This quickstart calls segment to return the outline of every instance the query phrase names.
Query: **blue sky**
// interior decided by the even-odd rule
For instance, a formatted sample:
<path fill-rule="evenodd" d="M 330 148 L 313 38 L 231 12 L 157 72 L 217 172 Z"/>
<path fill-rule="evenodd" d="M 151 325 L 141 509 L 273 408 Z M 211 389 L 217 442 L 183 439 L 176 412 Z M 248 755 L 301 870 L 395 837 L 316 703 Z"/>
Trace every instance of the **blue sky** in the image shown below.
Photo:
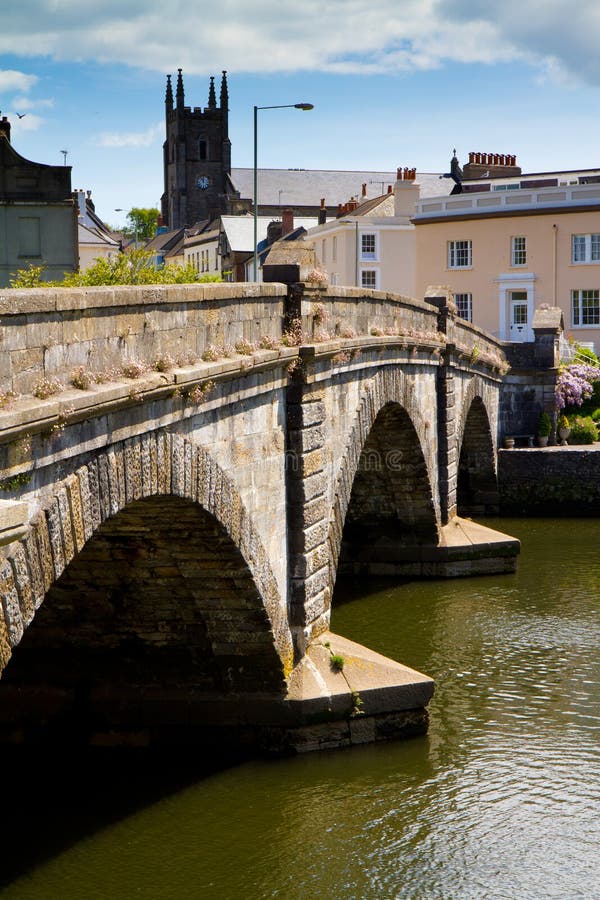
<path fill-rule="evenodd" d="M 259 166 L 383 170 L 406 165 L 424 171 L 446 171 L 454 146 L 462 163 L 471 150 L 515 154 L 524 171 L 600 167 L 600 4 L 595 0 L 579 0 L 575 16 L 567 16 L 563 0 L 528 0 L 526 11 L 514 0 L 499 4 L 482 0 L 306 0 L 301 4 L 287 0 L 221 0 L 220 4 L 174 0 L 104 0 L 103 5 L 83 0 L 22 0 L 3 11 L 0 38 L 0 110 L 11 119 L 13 145 L 23 156 L 43 163 L 62 164 L 65 149 L 74 187 L 91 190 L 99 213 L 110 224 L 122 224 L 125 216 L 114 209 L 158 205 L 162 189 L 165 74 L 183 67 L 187 105 L 199 106 L 207 103 L 209 75 L 228 69 L 233 166 L 252 166 L 252 107 L 306 101 L 314 103 L 314 111 L 275 110 L 259 113 Z"/>

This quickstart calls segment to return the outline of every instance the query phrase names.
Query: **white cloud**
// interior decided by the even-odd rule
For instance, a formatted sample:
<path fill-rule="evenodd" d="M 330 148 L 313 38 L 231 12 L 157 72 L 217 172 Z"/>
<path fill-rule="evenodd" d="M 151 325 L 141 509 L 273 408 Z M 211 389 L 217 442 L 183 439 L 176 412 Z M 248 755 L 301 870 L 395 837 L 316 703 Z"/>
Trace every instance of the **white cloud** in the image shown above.
<path fill-rule="evenodd" d="M 17 135 L 20 132 L 28 132 L 37 131 L 46 121 L 41 117 L 31 113 L 26 113 L 19 117 L 19 113 L 15 112 L 9 112 L 8 116 L 11 122 L 13 133 Z"/>
<path fill-rule="evenodd" d="M 36 84 L 38 80 L 37 76 L 14 70 L 0 70 L 0 93 L 27 92 Z"/>
<path fill-rule="evenodd" d="M 193 3 L 183 0 L 105 0 L 101 5 L 89 0 L 21 0 L 3 12 L 0 51 L 32 56 L 47 55 L 59 60 L 95 60 L 121 63 L 160 72 L 174 71 L 180 65 L 191 75 L 227 68 L 233 72 L 266 72 L 315 71 L 373 73 L 438 67 L 448 61 L 490 63 L 520 59 L 538 66 L 546 77 L 576 77 L 600 84 L 600 58 L 596 50 L 600 33 L 600 6 L 596 0 L 579 0 L 575 14 L 569 15 L 562 0 L 528 0 L 526 9 L 516 0 L 491 3 L 487 0 L 351 0 L 252 0 L 223 0 L 219 3 Z"/>
<path fill-rule="evenodd" d="M 14 97 L 13 103 L 16 110 L 23 111 L 23 110 L 28 111 L 41 108 L 52 108 L 55 106 L 55 102 L 53 98 L 35 98 L 35 99 L 23 96 Z"/>
<path fill-rule="evenodd" d="M 154 125 L 143 132 L 104 132 L 97 136 L 96 141 L 100 146 L 111 149 L 148 147 L 160 140 L 164 138 L 164 125 L 162 122 Z"/>
<path fill-rule="evenodd" d="M 486 24 L 502 42 L 513 47 L 517 53 L 539 67 L 546 77 L 565 82 L 579 79 L 596 85 L 600 84 L 600 61 L 597 48 L 600 37 L 600 6 L 596 0 L 580 0 L 572 10 L 565 6 L 564 0 L 528 0 L 526 7 L 517 0 L 505 0 L 501 3 L 491 3 L 487 0 L 437 0 L 438 13 L 448 21 L 452 21 L 462 28 L 469 28 L 475 21 Z"/>

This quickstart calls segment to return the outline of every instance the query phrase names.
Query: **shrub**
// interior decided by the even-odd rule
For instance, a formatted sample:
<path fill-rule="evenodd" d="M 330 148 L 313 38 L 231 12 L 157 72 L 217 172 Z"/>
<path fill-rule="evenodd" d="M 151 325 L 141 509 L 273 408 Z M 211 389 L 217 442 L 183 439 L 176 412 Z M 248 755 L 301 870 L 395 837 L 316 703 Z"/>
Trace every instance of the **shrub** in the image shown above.
<path fill-rule="evenodd" d="M 596 408 L 591 414 L 591 419 L 592 417 L 593 421 L 598 422 L 600 421 L 600 408 Z"/>
<path fill-rule="evenodd" d="M 220 275 L 199 275 L 191 264 L 182 265 L 168 264 L 161 267 L 156 267 L 154 255 L 149 251 L 142 248 L 124 253 L 120 253 L 110 259 L 97 258 L 86 271 L 65 273 L 63 280 L 42 280 L 47 266 L 31 266 L 11 274 L 10 287 L 15 288 L 49 286 L 77 287 L 111 285 L 164 284 L 204 282 L 222 282 Z"/>
<path fill-rule="evenodd" d="M 278 348 L 279 344 L 279 340 L 277 338 L 271 337 L 267 335 L 263 335 L 260 340 L 258 345 L 260 349 L 270 350 L 274 350 Z"/>
<path fill-rule="evenodd" d="M 93 382 L 93 376 L 84 366 L 80 366 L 70 375 L 70 382 L 73 387 L 82 390 L 89 390 Z"/>
<path fill-rule="evenodd" d="M 245 355 L 250 355 L 254 352 L 256 348 L 254 344 L 250 342 L 245 338 L 241 337 L 235 344 L 235 349 L 238 354 Z"/>
<path fill-rule="evenodd" d="M 27 268 L 18 270 L 16 273 L 11 273 L 10 278 L 10 288 L 32 288 L 41 286 L 43 283 L 43 275 L 46 270 L 46 265 L 35 265 L 30 263 Z"/>
<path fill-rule="evenodd" d="M 598 440 L 598 429 L 596 424 L 590 417 L 574 416 L 570 423 L 571 432 L 568 439 L 569 444 L 581 445 L 586 444 L 591 444 Z"/>
<path fill-rule="evenodd" d="M 171 370 L 175 365 L 175 361 L 169 353 L 161 353 L 153 361 L 152 367 L 155 371 L 163 373 Z"/>
<path fill-rule="evenodd" d="M 298 346 L 302 344 L 303 340 L 302 322 L 300 318 L 296 318 L 291 321 L 288 327 L 284 332 L 282 336 L 282 344 L 287 347 Z"/>
<path fill-rule="evenodd" d="M 600 367 L 600 360 L 591 348 L 583 346 L 575 341 L 574 348 L 577 361 L 583 362 L 593 366 Z"/>
<path fill-rule="evenodd" d="M 141 361 L 133 360 L 124 365 L 121 370 L 123 376 L 129 379 L 135 379 L 139 378 L 147 372 L 147 365 Z"/>
<path fill-rule="evenodd" d="M 32 392 L 35 397 L 39 399 L 46 399 L 63 390 L 62 384 L 56 379 L 45 378 L 37 382 L 34 387 Z"/>
<path fill-rule="evenodd" d="M 0 409 L 9 408 L 12 403 L 18 396 L 13 390 L 9 390 L 4 392 L 0 390 Z"/>
<path fill-rule="evenodd" d="M 219 360 L 223 355 L 220 349 L 211 344 L 207 347 L 205 349 L 201 355 L 201 359 L 206 362 L 215 362 Z"/>
<path fill-rule="evenodd" d="M 542 412 L 539 421 L 537 431 L 538 436 L 542 437 L 546 437 L 550 435 L 552 430 L 552 421 L 550 417 L 547 412 Z"/>

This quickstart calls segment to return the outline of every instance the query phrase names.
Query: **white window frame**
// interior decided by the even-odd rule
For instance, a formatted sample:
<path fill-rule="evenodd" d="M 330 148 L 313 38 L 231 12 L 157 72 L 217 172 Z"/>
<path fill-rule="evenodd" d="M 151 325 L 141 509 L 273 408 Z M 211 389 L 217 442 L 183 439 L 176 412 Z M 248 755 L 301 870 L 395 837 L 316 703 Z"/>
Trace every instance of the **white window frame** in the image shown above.
<path fill-rule="evenodd" d="M 454 294 L 454 300 L 457 307 L 457 312 L 458 316 L 471 323 L 472 323 L 472 292 L 458 292 Z"/>
<path fill-rule="evenodd" d="M 360 270 L 360 286 L 367 289 L 372 289 L 376 290 L 379 286 L 379 271 L 376 269 L 365 269 Z M 364 275 L 374 275 L 374 284 L 364 284 Z"/>
<path fill-rule="evenodd" d="M 326 244 L 327 244 L 326 240 L 324 237 L 322 244 L 322 259 L 321 261 L 325 266 L 327 262 L 327 248 Z"/>
<path fill-rule="evenodd" d="M 511 267 L 523 267 L 527 265 L 527 240 L 525 236 L 521 235 L 511 237 Z"/>
<path fill-rule="evenodd" d="M 575 328 L 595 328 L 600 327 L 600 290 L 596 289 L 573 289 L 571 292 L 571 308 L 572 326 Z M 595 306 L 595 313 L 594 318 L 598 321 L 590 322 L 584 322 L 583 319 L 589 315 L 589 310 L 594 310 Z M 590 305 L 590 300 L 594 300 L 594 306 Z M 588 305 L 584 306 L 584 301 L 588 301 Z"/>
<path fill-rule="evenodd" d="M 337 237 L 338 236 L 334 235 L 332 241 L 332 261 L 335 262 L 337 261 Z"/>
<path fill-rule="evenodd" d="M 377 233 L 371 232 L 362 232 L 360 236 L 360 257 L 361 261 L 378 261 L 379 257 L 378 252 L 378 246 Z M 365 243 L 367 242 L 372 245 L 372 249 L 365 249 Z"/>
<path fill-rule="evenodd" d="M 588 264 L 600 264 L 600 233 L 591 233 L 587 234 L 572 234 L 571 239 L 571 263 L 575 265 Z"/>
<path fill-rule="evenodd" d="M 468 269 L 472 268 L 472 241 L 470 240 L 456 240 L 447 242 L 447 265 L 448 269 Z M 459 259 L 462 259 L 466 261 L 457 262 Z"/>

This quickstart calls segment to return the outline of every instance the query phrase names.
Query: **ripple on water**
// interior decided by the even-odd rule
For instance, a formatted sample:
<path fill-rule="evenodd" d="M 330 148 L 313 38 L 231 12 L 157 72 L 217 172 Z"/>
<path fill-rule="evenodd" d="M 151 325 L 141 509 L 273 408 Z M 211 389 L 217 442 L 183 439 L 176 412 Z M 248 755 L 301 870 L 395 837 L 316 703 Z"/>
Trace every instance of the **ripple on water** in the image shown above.
<path fill-rule="evenodd" d="M 260 900 L 264 898 L 354 900 L 600 900 L 600 664 L 597 651 L 600 644 L 600 524 L 594 521 L 559 523 L 523 520 L 499 526 L 522 540 L 522 555 L 516 576 L 388 585 L 351 585 L 333 615 L 333 629 L 436 678 L 429 736 L 411 741 L 268 763 L 250 763 L 217 773 L 81 841 L 9 888 L 2 899 L 125 897 L 234 900 Z"/>

